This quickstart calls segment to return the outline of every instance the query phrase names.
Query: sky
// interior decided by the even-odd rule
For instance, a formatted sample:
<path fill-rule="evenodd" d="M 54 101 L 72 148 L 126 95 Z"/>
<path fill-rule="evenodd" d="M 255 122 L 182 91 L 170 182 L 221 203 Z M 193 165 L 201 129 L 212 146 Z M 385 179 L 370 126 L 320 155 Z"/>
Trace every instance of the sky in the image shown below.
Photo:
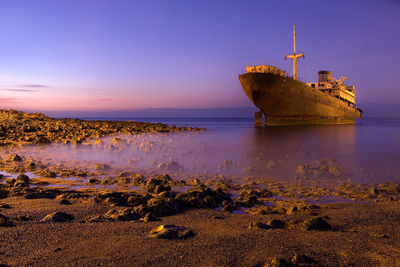
<path fill-rule="evenodd" d="M 297 50 L 305 52 L 305 59 L 299 59 L 298 79 L 307 82 L 316 81 L 318 70 L 331 70 L 334 77 L 338 78 L 343 75 L 349 77 L 348 83 L 356 86 L 357 101 L 360 107 L 366 103 L 387 104 L 400 104 L 400 66 L 400 1 L 390 0 L 322 1 L 240 0 L 156 1 L 112 0 L 0 0 L 0 108 L 13 108 L 18 110 L 47 112 L 52 111 L 110 111 L 146 109 L 207 109 L 241 107 L 253 107 L 251 103 L 243 92 L 237 76 L 244 71 L 246 64 L 263 64 L 274 65 L 291 72 L 291 60 L 285 61 L 283 56 L 292 53 L 292 25 L 296 24 Z"/>

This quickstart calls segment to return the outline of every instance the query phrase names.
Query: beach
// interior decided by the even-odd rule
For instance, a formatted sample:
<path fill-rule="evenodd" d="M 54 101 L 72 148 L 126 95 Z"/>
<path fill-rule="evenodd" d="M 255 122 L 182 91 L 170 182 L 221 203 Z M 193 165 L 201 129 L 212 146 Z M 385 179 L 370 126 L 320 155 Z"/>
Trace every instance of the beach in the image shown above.
<path fill-rule="evenodd" d="M 2 241 L 0 263 L 12 266 L 29 265 L 91 266 L 95 265 L 112 266 L 324 266 L 394 266 L 400 264 L 399 231 L 398 221 L 400 216 L 398 171 L 390 150 L 386 150 L 379 163 L 371 156 L 361 157 L 370 152 L 350 140 L 359 140 L 371 143 L 368 134 L 358 137 L 369 124 L 351 127 L 344 127 L 261 130 L 251 128 L 246 121 L 230 121 L 228 126 L 220 122 L 215 126 L 197 122 L 179 125 L 97 120 L 93 121 L 51 119 L 43 115 L 3 111 L 2 129 L 0 201 L 0 234 Z M 380 143 L 375 142 L 377 156 L 391 140 L 387 138 Z M 396 124 L 386 135 L 393 136 L 399 131 Z M 27 125 L 35 125 L 36 131 L 19 129 Z M 46 142 L 39 142 L 32 135 L 41 136 Z M 97 128 L 110 129 L 99 134 Z M 24 124 L 12 123 L 15 117 Z M 62 129 L 68 129 L 68 135 L 64 134 Z M 376 165 L 368 164 L 372 158 Z M 329 149 L 321 148 L 323 142 Z"/>

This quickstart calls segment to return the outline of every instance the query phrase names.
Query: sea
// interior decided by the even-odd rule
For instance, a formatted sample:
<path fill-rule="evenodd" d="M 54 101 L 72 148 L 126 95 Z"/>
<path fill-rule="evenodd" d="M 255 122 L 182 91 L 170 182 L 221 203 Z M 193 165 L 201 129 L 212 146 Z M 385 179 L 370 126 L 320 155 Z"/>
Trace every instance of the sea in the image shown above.
<path fill-rule="evenodd" d="M 136 156 L 148 165 L 152 164 L 167 163 L 173 161 L 179 163 L 186 172 L 237 175 L 276 176 L 284 178 L 296 177 L 299 173 L 299 165 L 318 166 L 321 161 L 339 167 L 343 172 L 342 178 L 364 183 L 400 182 L 400 119 L 374 118 L 363 118 L 354 124 L 342 125 L 308 126 L 266 127 L 254 127 L 254 118 L 113 118 L 107 120 L 129 120 L 147 122 L 157 122 L 170 125 L 206 128 L 208 131 L 173 134 L 157 135 L 152 139 L 148 135 L 138 142 L 150 144 L 151 148 L 145 153 L 137 152 Z M 89 118 L 101 120 L 105 118 Z"/>

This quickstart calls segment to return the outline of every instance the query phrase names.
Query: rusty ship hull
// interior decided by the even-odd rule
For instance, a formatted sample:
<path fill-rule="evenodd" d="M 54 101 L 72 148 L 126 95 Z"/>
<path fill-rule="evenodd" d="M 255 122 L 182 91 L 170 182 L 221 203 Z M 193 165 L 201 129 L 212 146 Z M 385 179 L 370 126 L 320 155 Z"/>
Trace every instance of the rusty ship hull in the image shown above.
<path fill-rule="evenodd" d="M 265 115 L 265 120 L 264 124 L 268 126 L 296 125 L 319 124 L 345 124 L 354 123 L 356 119 L 361 119 L 362 111 L 356 107 L 350 105 L 346 102 L 339 99 L 333 96 L 315 89 L 300 81 L 287 77 L 271 73 L 247 73 L 239 75 L 240 83 L 245 93 L 254 104 Z"/>

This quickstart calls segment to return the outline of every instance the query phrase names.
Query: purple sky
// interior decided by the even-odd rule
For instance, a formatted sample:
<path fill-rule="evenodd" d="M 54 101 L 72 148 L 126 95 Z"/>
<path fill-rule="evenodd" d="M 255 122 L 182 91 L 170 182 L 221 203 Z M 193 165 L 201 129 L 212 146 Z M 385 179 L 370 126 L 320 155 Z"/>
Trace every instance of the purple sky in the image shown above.
<path fill-rule="evenodd" d="M 252 105 L 243 92 L 237 77 L 244 69 L 245 64 L 266 64 L 275 65 L 291 72 L 291 61 L 285 61 L 284 56 L 292 52 L 292 23 L 296 24 L 298 51 L 304 51 L 307 59 L 299 61 L 299 78 L 305 82 L 316 80 L 318 70 L 323 69 L 331 70 L 336 79 L 343 75 L 350 77 L 347 83 L 356 85 L 357 102 L 362 109 L 362 103 L 400 103 L 400 67 L 400 1 L 391 0 L 327 1 L 296 1 L 260 0 L 256 1 L 214 0 L 189 1 L 79 0 L 2 0 L 0 6 L 0 107 L 37 111 L 59 110 L 63 111 L 84 110 L 122 110 L 152 108 L 195 108 L 248 107 Z"/>

